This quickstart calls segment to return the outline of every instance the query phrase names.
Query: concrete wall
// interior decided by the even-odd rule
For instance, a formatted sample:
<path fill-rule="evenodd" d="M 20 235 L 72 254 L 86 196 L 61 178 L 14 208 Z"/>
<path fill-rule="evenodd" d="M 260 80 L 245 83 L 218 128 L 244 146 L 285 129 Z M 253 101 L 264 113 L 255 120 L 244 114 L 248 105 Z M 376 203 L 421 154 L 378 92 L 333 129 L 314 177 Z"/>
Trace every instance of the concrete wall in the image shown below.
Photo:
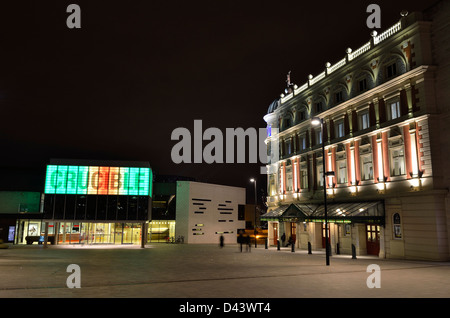
<path fill-rule="evenodd" d="M 177 181 L 177 189 L 176 236 L 184 236 L 184 242 L 192 244 L 218 244 L 221 233 L 225 239 L 225 244 L 236 244 L 237 233 L 238 229 L 245 229 L 245 220 L 238 220 L 238 205 L 245 205 L 246 189 L 242 188 L 186 181 Z"/>

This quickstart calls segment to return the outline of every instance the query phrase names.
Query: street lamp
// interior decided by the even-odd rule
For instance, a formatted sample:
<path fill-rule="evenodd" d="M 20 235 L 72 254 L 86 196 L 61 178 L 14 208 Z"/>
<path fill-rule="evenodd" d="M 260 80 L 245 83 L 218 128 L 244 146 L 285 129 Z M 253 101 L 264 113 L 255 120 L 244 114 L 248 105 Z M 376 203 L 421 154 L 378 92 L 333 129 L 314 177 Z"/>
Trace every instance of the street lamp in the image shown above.
<path fill-rule="evenodd" d="M 255 197 L 255 215 L 254 226 L 255 244 L 255 248 L 257 247 L 257 243 L 256 234 L 257 232 L 256 228 L 257 212 L 257 182 L 255 178 L 251 178 L 250 181 L 254 183 Z"/>
<path fill-rule="evenodd" d="M 325 244 L 326 260 L 326 264 L 328 267 L 330 262 L 329 257 L 329 250 L 328 231 L 328 227 L 327 206 L 327 202 L 326 179 L 326 170 L 325 159 L 326 161 L 325 154 L 325 145 L 324 126 L 323 128 L 324 123 L 323 119 L 318 117 L 314 117 L 311 119 L 311 123 L 313 126 L 317 126 L 320 124 L 321 128 L 322 138 L 322 145 L 323 177 L 324 199 L 324 207 L 325 229 Z"/>

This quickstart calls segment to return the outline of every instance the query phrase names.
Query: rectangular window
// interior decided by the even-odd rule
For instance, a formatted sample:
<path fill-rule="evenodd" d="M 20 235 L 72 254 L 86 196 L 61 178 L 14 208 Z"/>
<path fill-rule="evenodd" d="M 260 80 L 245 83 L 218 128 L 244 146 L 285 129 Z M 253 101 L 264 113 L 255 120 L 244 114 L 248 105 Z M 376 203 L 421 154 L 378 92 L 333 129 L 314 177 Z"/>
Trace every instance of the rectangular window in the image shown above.
<path fill-rule="evenodd" d="M 301 111 L 299 114 L 299 118 L 300 120 L 304 120 L 306 118 L 306 114 L 305 111 Z"/>
<path fill-rule="evenodd" d="M 318 102 L 317 104 L 316 102 L 316 113 L 322 112 L 323 110 L 323 106 L 322 102 Z"/>
<path fill-rule="evenodd" d="M 337 162 L 338 173 L 337 180 L 337 182 L 340 184 L 345 184 L 347 181 L 347 173 L 346 160 L 341 160 Z"/>
<path fill-rule="evenodd" d="M 341 121 L 336 122 L 336 130 L 335 134 L 337 138 L 343 137 L 345 134 L 344 124 L 343 120 L 339 120 Z"/>
<path fill-rule="evenodd" d="M 400 106 L 399 101 L 397 101 L 395 102 L 389 103 L 390 118 L 391 120 L 400 117 Z"/>
<path fill-rule="evenodd" d="M 303 135 L 301 136 L 300 137 L 300 150 L 305 150 L 306 148 L 306 137 L 307 136 Z"/>
<path fill-rule="evenodd" d="M 300 171 L 300 175 L 301 181 L 300 179 L 301 184 L 301 188 L 303 189 L 307 189 L 308 187 L 308 176 L 306 167 L 303 164 Z"/>
<path fill-rule="evenodd" d="M 386 68 L 387 73 L 387 77 L 390 78 L 396 75 L 397 73 L 396 67 L 396 63 L 393 63 L 389 65 Z"/>
<path fill-rule="evenodd" d="M 343 95 L 342 91 L 338 91 L 337 93 L 336 91 L 334 98 L 335 96 L 335 103 L 339 103 L 343 101 Z"/>
<path fill-rule="evenodd" d="M 361 130 L 369 128 L 370 125 L 369 120 L 369 113 L 367 112 L 363 112 L 365 113 L 361 113 L 359 117 L 359 122 L 360 128 Z"/>
<path fill-rule="evenodd" d="M 317 183 L 319 188 L 323 188 L 323 164 L 322 160 L 318 161 L 317 162 Z"/>
<path fill-rule="evenodd" d="M 362 79 L 358 81 L 359 88 L 359 92 L 362 92 L 366 90 L 367 88 L 367 82 L 366 78 Z"/>
<path fill-rule="evenodd" d="M 372 180 L 373 178 L 373 172 L 372 155 L 370 154 L 362 156 L 361 157 L 361 179 L 364 180 Z"/>
<path fill-rule="evenodd" d="M 323 131 L 319 130 L 315 132 L 316 136 L 316 144 L 321 144 L 322 142 L 322 132 Z"/>
<path fill-rule="evenodd" d="M 283 186 L 284 185 L 283 182 L 284 182 L 283 175 L 283 168 L 282 165 L 279 169 L 279 175 L 278 182 L 280 194 L 281 192 L 283 195 L 283 189 L 284 191 Z"/>
<path fill-rule="evenodd" d="M 271 196 L 276 195 L 276 188 L 275 179 L 276 179 L 275 175 L 270 175 L 269 178 L 269 195 Z"/>
<path fill-rule="evenodd" d="M 292 153 L 292 145 L 291 140 L 292 140 L 291 138 L 287 140 L 286 143 L 286 154 L 289 155 Z"/>
<path fill-rule="evenodd" d="M 391 149 L 391 175 L 393 176 L 397 176 L 404 175 L 405 173 L 405 169 L 404 152 L 402 148 L 401 147 L 399 148 Z"/>
<path fill-rule="evenodd" d="M 293 182 L 292 167 L 291 165 L 286 167 L 286 191 L 292 191 Z"/>
<path fill-rule="evenodd" d="M 245 205 L 239 204 L 238 207 L 238 220 L 245 220 Z"/>

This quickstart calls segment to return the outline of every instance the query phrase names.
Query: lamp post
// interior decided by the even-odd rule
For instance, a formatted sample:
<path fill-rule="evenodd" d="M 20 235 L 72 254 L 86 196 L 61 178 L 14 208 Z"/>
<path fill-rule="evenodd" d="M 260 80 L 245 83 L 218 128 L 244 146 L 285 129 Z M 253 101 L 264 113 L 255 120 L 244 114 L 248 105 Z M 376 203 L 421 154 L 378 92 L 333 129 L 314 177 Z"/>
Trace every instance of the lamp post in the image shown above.
<path fill-rule="evenodd" d="M 257 240 L 256 235 L 257 231 L 256 229 L 257 211 L 257 182 L 255 178 L 251 178 L 250 181 L 254 183 L 255 197 L 255 211 L 254 226 L 255 244 L 255 249 L 257 246 Z"/>
<path fill-rule="evenodd" d="M 323 172 L 323 178 L 324 200 L 324 207 L 325 229 L 325 244 L 326 260 L 326 264 L 328 267 L 330 263 L 329 256 L 329 250 L 328 231 L 328 227 L 327 204 L 327 197 L 326 184 L 326 180 L 325 149 L 324 123 L 323 118 L 313 117 L 311 121 L 312 126 L 317 126 L 320 124 L 321 128 L 322 138 L 322 150 Z"/>

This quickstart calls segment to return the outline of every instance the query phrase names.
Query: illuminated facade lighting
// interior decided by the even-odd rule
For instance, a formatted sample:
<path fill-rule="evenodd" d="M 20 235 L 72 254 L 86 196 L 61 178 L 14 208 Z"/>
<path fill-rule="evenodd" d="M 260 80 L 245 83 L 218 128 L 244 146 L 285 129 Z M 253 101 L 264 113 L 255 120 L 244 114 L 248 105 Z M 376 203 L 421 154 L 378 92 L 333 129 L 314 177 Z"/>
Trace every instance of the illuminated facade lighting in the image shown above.
<path fill-rule="evenodd" d="M 441 232 L 448 236 L 448 230 L 441 224 L 442 216 L 449 214 L 444 196 L 437 193 L 447 193 L 448 184 L 446 176 L 448 161 L 444 154 L 449 152 L 450 145 L 440 138 L 447 138 L 449 111 L 431 96 L 447 96 L 443 83 L 450 79 L 448 73 L 438 62 L 444 63 L 445 49 L 443 34 L 429 28 L 420 14 L 408 15 L 403 14 L 399 21 L 386 30 L 372 33 L 372 38 L 357 49 L 347 49 L 347 55 L 334 64 L 326 62 L 324 71 L 315 76 L 309 75 L 305 84 L 299 86 L 289 96 L 272 102 L 264 119 L 269 127 L 279 130 L 266 140 L 267 147 L 274 147 L 272 140 L 278 140 L 280 159 L 270 164 L 274 167 L 267 175 L 269 188 L 267 200 L 267 213 L 263 216 L 268 222 L 269 242 L 276 243 L 283 233 L 295 236 L 298 249 L 307 249 L 308 243 L 315 249 L 324 249 L 325 233 L 330 233 L 332 247 L 339 245 L 340 252 L 349 253 L 355 237 L 366 238 L 366 243 L 359 241 L 356 253 L 377 255 L 381 257 L 417 257 L 447 261 L 450 254 L 448 247 L 441 246 Z M 433 223 L 435 227 L 424 230 L 431 239 L 424 245 L 415 246 L 422 238 L 416 234 L 397 230 L 421 217 L 426 224 Z M 326 230 L 321 222 L 325 222 L 323 199 L 324 191 L 331 196 L 334 204 L 351 204 L 354 209 L 352 213 L 334 210 L 329 217 L 330 229 Z M 430 16 L 439 15 L 441 20 L 448 13 L 450 6 L 442 6 L 439 10 L 427 9 Z M 372 201 L 381 202 L 376 208 L 366 209 L 364 205 Z M 335 172 L 323 185 L 321 179 L 330 172 Z M 439 108 L 446 116 L 433 116 Z M 320 122 L 323 126 L 324 138 L 320 139 L 321 131 Z M 293 212 L 293 206 L 306 213 Z M 342 222 L 343 216 L 352 226 Z M 434 39 L 424 43 L 421 38 Z M 441 30 L 450 28 L 447 22 Z M 313 211 L 307 209 L 313 206 L 318 209 Z M 325 171 L 320 168 L 325 161 Z M 298 226 L 304 222 L 313 224 Z"/>
<path fill-rule="evenodd" d="M 152 172 L 150 168 L 130 167 L 77 166 L 61 165 L 47 165 L 44 194 L 78 194 L 101 195 L 151 195 L 152 191 Z"/>

